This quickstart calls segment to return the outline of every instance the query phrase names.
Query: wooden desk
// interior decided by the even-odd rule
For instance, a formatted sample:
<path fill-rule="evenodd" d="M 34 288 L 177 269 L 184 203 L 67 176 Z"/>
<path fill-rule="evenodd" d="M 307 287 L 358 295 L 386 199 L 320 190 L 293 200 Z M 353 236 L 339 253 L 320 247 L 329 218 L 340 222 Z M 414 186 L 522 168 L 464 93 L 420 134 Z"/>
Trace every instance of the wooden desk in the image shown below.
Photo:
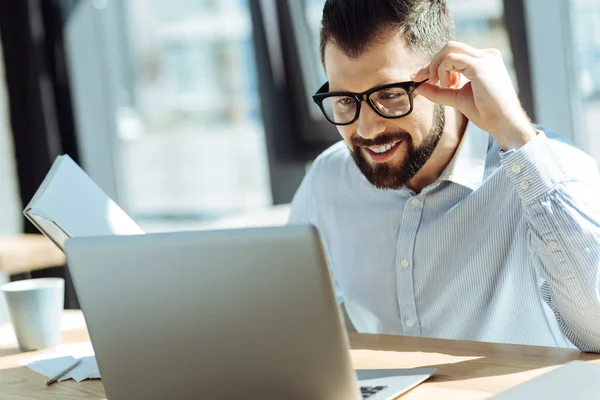
<path fill-rule="evenodd" d="M 438 368 L 437 375 L 403 396 L 401 400 L 430 399 L 484 399 L 535 377 L 567 362 L 576 359 L 600 361 L 600 354 L 585 354 L 574 350 L 538 347 L 418 338 L 351 334 L 352 356 L 356 368 L 403 368 L 433 366 Z M 44 387 L 44 377 L 20 365 L 19 361 L 33 357 L 40 352 L 19 353 L 11 326 L 5 324 L 0 327 L 0 398 L 13 400 L 50 399 L 106 399 L 101 381 L 85 381 L 81 383 L 67 381 Z M 63 319 L 63 344 L 89 340 L 83 316 L 79 311 L 65 311 Z"/>

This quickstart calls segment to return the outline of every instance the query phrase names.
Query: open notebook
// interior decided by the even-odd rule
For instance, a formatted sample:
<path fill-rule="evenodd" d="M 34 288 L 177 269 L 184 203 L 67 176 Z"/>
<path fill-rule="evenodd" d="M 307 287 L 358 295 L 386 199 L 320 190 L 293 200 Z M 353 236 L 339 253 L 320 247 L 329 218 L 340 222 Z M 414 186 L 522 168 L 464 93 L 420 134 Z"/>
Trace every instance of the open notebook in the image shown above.
<path fill-rule="evenodd" d="M 67 155 L 62 155 L 57 157 L 46 177 L 25 209 L 24 214 L 39 230 L 56 244 L 63 252 L 66 239 L 70 237 L 144 234 L 142 230 L 113 200 L 109 198 L 83 170 Z"/>

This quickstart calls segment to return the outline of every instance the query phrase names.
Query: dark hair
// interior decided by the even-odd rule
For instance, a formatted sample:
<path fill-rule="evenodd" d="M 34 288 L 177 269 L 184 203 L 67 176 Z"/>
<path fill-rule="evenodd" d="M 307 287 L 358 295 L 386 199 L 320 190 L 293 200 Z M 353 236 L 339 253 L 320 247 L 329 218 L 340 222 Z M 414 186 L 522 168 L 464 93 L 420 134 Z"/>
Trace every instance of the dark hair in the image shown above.
<path fill-rule="evenodd" d="M 454 23 L 451 18 L 445 0 L 327 0 L 324 6 L 320 39 L 320 51 L 323 64 L 325 48 L 328 42 L 334 43 L 349 57 L 359 57 L 376 38 L 383 33 L 392 32 L 399 34 L 412 50 L 430 60 L 454 36 Z"/>

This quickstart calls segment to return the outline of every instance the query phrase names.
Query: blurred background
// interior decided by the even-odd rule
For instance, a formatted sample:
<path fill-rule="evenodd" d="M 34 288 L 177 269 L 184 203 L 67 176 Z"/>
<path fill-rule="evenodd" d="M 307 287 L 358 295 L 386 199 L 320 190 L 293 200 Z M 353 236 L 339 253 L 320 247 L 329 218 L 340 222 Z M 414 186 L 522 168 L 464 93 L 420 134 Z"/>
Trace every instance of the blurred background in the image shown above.
<path fill-rule="evenodd" d="M 0 2 L 0 37 L 2 44 L 0 92 L 0 235 L 38 231 L 22 218 L 21 209 L 30 200 L 57 155 L 67 153 L 146 231 L 157 231 L 285 223 L 288 205 L 311 160 L 339 138 L 336 129 L 325 122 L 309 96 L 326 80 L 319 61 L 318 40 L 323 0 L 4 0 Z M 447 0 L 457 27 L 456 38 L 477 47 L 500 48 L 526 110 L 535 121 L 552 127 L 600 162 L 600 2 L 596 0 Z"/>

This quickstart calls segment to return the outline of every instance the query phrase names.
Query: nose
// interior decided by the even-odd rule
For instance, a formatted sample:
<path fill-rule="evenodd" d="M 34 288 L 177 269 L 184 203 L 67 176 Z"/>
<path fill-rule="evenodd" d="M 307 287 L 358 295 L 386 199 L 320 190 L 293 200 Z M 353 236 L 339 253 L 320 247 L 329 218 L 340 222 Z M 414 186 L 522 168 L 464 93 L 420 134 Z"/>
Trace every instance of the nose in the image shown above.
<path fill-rule="evenodd" d="M 361 108 L 358 120 L 357 121 L 357 128 L 356 133 L 360 136 L 366 139 L 372 139 L 376 137 L 382 133 L 386 130 L 387 121 L 382 117 L 377 114 L 366 102 L 363 102 Z"/>

